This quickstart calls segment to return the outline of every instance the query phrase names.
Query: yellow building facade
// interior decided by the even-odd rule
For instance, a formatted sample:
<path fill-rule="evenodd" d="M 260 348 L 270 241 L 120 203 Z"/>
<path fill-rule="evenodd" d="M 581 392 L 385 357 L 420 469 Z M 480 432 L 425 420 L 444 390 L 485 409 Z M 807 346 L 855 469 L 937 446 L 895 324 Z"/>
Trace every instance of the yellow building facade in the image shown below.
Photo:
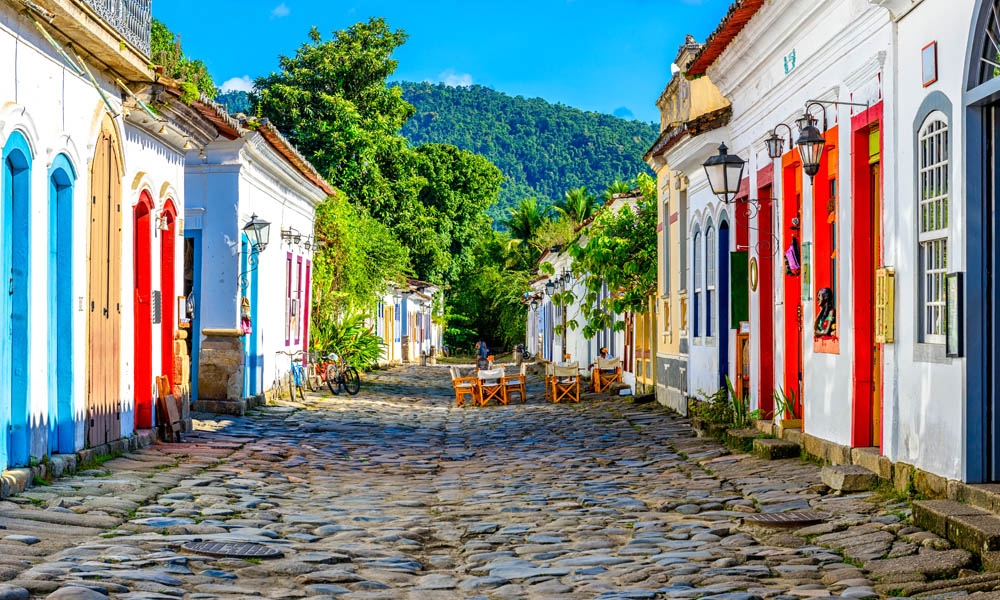
<path fill-rule="evenodd" d="M 690 135 L 692 127 L 728 109 L 729 102 L 706 76 L 689 81 L 683 74 L 702 47 L 691 35 L 680 48 L 672 69 L 674 75 L 656 102 L 660 112 L 660 136 L 644 157 L 657 176 L 658 207 L 658 296 L 655 300 L 655 318 L 651 323 L 655 332 L 655 373 L 651 379 L 655 380 L 656 397 L 659 402 L 683 414 L 687 413 L 688 307 L 688 286 L 690 259 L 687 255 L 688 242 L 687 181 L 683 174 L 674 172 L 664 158 L 669 149 Z"/>

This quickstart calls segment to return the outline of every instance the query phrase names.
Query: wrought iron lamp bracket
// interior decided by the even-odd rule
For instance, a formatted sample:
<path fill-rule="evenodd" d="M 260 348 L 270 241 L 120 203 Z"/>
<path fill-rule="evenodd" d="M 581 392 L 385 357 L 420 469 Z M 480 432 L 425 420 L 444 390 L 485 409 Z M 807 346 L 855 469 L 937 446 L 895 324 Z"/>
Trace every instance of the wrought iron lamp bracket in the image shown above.
<path fill-rule="evenodd" d="M 805 114 L 809 115 L 811 106 L 818 106 L 822 109 L 823 119 L 823 127 L 822 131 L 826 131 L 828 127 L 826 110 L 826 106 L 839 106 L 843 105 L 850 106 L 863 107 L 867 110 L 871 105 L 868 103 L 861 103 L 841 101 L 811 99 L 806 101 L 805 110 Z"/>

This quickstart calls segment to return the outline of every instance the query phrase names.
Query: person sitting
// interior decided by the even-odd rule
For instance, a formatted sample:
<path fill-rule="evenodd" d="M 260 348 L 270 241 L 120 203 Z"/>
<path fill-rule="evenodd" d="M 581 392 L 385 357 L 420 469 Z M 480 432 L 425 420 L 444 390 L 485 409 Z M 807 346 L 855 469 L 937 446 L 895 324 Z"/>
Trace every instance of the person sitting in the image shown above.
<path fill-rule="evenodd" d="M 595 392 L 600 392 L 607 387 L 608 384 L 615 381 L 621 381 L 621 370 L 620 361 L 616 361 L 609 351 L 607 347 L 600 347 L 597 359 L 592 366 L 592 384 Z"/>

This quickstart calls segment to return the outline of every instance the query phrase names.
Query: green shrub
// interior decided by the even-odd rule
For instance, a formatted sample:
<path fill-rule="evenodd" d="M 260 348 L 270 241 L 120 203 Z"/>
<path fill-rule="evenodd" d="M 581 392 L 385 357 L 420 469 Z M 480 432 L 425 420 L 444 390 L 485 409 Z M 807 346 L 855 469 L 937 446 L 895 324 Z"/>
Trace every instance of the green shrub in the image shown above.
<path fill-rule="evenodd" d="M 349 364 L 360 370 L 367 370 L 374 366 L 383 354 L 384 344 L 381 338 L 370 330 L 365 323 L 367 316 L 362 313 L 355 313 L 342 316 L 338 321 L 314 322 L 311 335 L 314 351 L 325 353 L 335 352 Z"/>

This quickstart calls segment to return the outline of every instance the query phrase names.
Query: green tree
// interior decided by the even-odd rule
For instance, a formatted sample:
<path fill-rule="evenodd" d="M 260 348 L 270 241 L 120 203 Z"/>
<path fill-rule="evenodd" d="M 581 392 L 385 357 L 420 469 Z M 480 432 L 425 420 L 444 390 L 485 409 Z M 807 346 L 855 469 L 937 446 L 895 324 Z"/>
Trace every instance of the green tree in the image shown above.
<path fill-rule="evenodd" d="M 500 224 L 507 229 L 509 236 L 507 249 L 509 254 L 507 263 L 509 267 L 515 268 L 528 269 L 534 264 L 540 254 L 541 249 L 537 244 L 538 234 L 545 225 L 551 222 L 551 210 L 547 207 L 541 207 L 535 197 L 522 199 L 518 205 L 507 209 L 508 215 Z"/>
<path fill-rule="evenodd" d="M 153 18 L 151 28 L 151 39 L 150 58 L 153 64 L 162 67 L 164 76 L 182 81 L 186 86 L 182 84 L 185 100 L 194 101 L 200 91 L 210 98 L 214 98 L 217 93 L 217 88 L 204 63 L 200 60 L 188 58 L 182 50 L 180 36 L 175 34 L 160 20 Z"/>
<path fill-rule="evenodd" d="M 592 216 L 598 207 L 598 199 L 588 192 L 585 186 L 581 186 L 567 191 L 561 200 L 555 203 L 554 208 L 560 215 L 576 224 L 580 224 Z"/>
<path fill-rule="evenodd" d="M 602 198 L 606 204 L 611 201 L 616 194 L 628 194 L 631 190 L 631 185 L 628 183 L 620 180 L 616 180 L 606 188 L 602 195 Z"/>
<path fill-rule="evenodd" d="M 485 211 L 497 200 L 503 177 L 498 168 L 482 156 L 449 145 L 437 144 L 426 144 L 416 149 L 416 173 L 425 183 L 418 193 L 414 208 L 403 213 L 406 219 L 399 219 L 395 226 L 403 239 L 411 250 L 414 271 L 419 278 L 429 281 L 450 284 L 457 280 L 461 271 L 472 265 L 474 249 L 491 227 Z M 416 226 L 406 221 L 418 215 L 423 222 Z M 418 239 L 408 237 L 415 234 Z"/>
<path fill-rule="evenodd" d="M 403 99 L 400 88 L 386 86 L 387 79 L 398 67 L 391 54 L 408 38 L 403 30 L 392 30 L 382 18 L 374 18 L 333 33 L 326 41 L 315 27 L 309 32 L 309 41 L 301 45 L 294 56 L 280 56 L 280 70 L 257 79 L 251 98 L 257 112 L 283 131 L 329 181 L 346 192 L 353 201 L 365 206 L 373 216 L 387 223 L 397 217 L 421 187 L 414 168 L 415 157 L 399 131 L 415 110 Z"/>
<path fill-rule="evenodd" d="M 408 270 L 408 253 L 389 228 L 369 215 L 362 209 L 354 206 L 340 195 L 327 200 L 317 208 L 314 228 L 317 241 L 324 242 L 314 253 L 312 304 L 312 322 L 318 333 L 347 314 L 371 313 L 380 295 L 387 289 L 388 281 L 403 281 Z"/>
<path fill-rule="evenodd" d="M 644 313 L 648 310 L 648 298 L 656 291 L 657 271 L 657 212 L 655 179 L 642 173 L 637 180 L 640 193 L 633 202 L 629 202 L 616 211 L 605 209 L 596 216 L 586 232 L 586 244 L 570 244 L 569 251 L 573 259 L 572 271 L 582 278 L 585 291 L 580 303 L 582 316 L 586 319 L 583 329 L 584 337 L 591 338 L 600 330 L 611 327 L 621 330 L 624 324 L 617 317 L 627 312 Z M 612 293 L 601 301 L 597 300 L 605 285 Z"/>

